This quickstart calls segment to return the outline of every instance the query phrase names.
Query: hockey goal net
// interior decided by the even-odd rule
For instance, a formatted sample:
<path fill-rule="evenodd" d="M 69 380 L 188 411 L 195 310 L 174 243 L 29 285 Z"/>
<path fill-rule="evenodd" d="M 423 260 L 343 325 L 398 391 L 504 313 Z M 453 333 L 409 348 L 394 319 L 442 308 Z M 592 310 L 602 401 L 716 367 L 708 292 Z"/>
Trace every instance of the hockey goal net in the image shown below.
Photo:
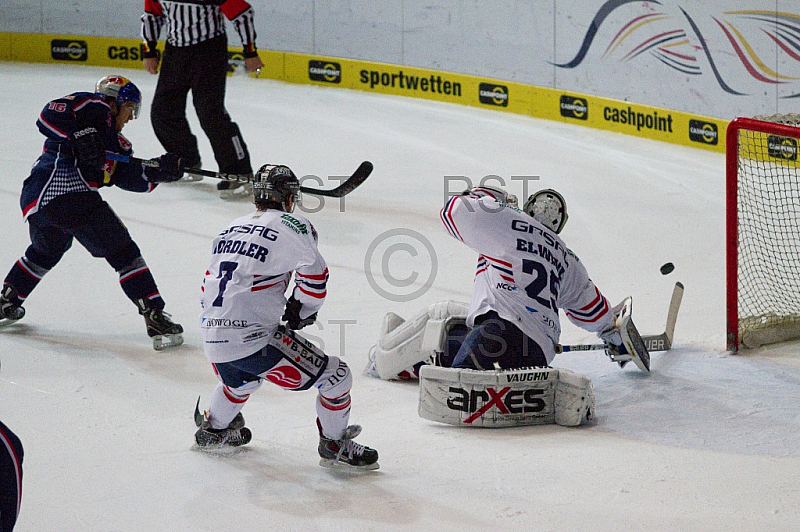
<path fill-rule="evenodd" d="M 727 194 L 727 344 L 730 351 L 800 338 L 800 164 L 797 159 L 800 142 L 800 114 L 735 119 L 728 127 L 726 152 Z"/>

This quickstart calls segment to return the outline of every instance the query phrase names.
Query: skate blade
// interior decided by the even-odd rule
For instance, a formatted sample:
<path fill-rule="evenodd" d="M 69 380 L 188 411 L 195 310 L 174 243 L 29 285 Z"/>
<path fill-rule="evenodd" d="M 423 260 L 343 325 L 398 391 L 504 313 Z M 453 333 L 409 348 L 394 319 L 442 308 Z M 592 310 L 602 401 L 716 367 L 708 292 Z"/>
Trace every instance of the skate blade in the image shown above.
<path fill-rule="evenodd" d="M 182 333 L 177 334 L 169 335 L 157 335 L 152 337 L 153 343 L 153 348 L 158 351 L 175 347 L 182 345 L 184 341 Z"/>
<path fill-rule="evenodd" d="M 16 323 L 20 320 L 18 319 L 0 318 L 0 328 Z"/>
<path fill-rule="evenodd" d="M 245 446 L 199 446 L 196 442 L 188 448 L 191 450 L 217 456 L 230 456 L 240 454 L 249 451 L 249 448 Z"/>
<path fill-rule="evenodd" d="M 338 460 L 332 459 L 321 458 L 319 464 L 320 466 L 335 470 L 344 471 L 372 470 L 376 470 L 380 467 L 378 462 L 361 466 L 354 466 Z"/>

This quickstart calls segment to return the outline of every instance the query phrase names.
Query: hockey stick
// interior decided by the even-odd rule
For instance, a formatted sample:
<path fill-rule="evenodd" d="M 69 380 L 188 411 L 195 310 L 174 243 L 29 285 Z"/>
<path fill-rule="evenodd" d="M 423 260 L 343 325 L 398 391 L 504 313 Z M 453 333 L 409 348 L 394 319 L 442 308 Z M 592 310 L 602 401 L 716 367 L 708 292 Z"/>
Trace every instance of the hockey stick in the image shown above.
<path fill-rule="evenodd" d="M 373 164 L 368 161 L 363 161 L 351 176 L 338 186 L 332 189 L 320 189 L 302 186 L 300 188 L 301 192 L 315 195 L 340 198 L 350 193 L 364 182 L 372 172 Z M 188 168 L 184 170 L 188 174 L 246 183 L 252 181 L 252 176 L 243 174 L 234 174 L 220 173 L 202 169 Z M 146 167 L 159 168 L 159 162 L 154 159 L 142 159 L 106 151 L 106 158 L 125 163 L 139 163 Z"/>
<path fill-rule="evenodd" d="M 677 282 L 674 288 L 670 303 L 664 332 L 658 335 L 641 336 L 648 351 L 665 351 L 671 349 L 676 321 L 683 295 L 684 287 L 682 283 Z M 605 344 L 590 344 L 562 345 L 558 344 L 554 347 L 556 353 L 575 351 L 583 351 L 602 350 L 606 348 Z"/>

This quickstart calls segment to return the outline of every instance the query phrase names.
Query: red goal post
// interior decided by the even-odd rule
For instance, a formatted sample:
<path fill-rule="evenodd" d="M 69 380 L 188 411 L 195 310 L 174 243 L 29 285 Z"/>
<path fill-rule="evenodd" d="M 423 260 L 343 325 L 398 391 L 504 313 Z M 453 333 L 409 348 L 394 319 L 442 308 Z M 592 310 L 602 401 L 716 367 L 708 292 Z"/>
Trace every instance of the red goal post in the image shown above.
<path fill-rule="evenodd" d="M 750 118 L 737 118 L 728 125 L 726 151 L 726 178 L 727 348 L 732 351 L 800 338 L 800 162 L 798 158 L 800 143 L 800 114 Z"/>

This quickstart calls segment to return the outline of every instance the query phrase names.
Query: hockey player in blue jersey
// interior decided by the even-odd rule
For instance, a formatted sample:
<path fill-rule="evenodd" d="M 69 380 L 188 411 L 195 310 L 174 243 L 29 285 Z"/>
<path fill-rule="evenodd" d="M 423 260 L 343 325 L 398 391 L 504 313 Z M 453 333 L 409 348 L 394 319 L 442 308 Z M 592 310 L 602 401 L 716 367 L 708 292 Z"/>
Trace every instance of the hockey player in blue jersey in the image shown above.
<path fill-rule="evenodd" d="M 183 328 L 162 311 L 165 305 L 152 275 L 128 230 L 97 191 L 100 187 L 114 185 L 133 192 L 150 192 L 161 182 L 171 182 L 182 178 L 184 167 L 179 156 L 169 153 L 158 158 L 158 168 L 144 167 L 138 162 L 121 163 L 106 158 L 106 151 L 132 155 L 132 144 L 120 133 L 126 123 L 138 116 L 141 105 L 141 92 L 129 79 L 119 76 L 107 76 L 98 81 L 93 92 L 76 92 L 49 102 L 42 111 L 37 121 L 38 128 L 46 138 L 43 151 L 23 185 L 20 202 L 24 220 L 28 222 L 31 244 L 5 277 L 0 295 L 0 326 L 17 321 L 26 314 L 22 304 L 42 279 L 60 260 L 76 238 L 94 257 L 102 257 L 118 272 L 122 290 L 137 306 L 146 323 L 147 331 L 156 350 L 181 344 Z"/>

